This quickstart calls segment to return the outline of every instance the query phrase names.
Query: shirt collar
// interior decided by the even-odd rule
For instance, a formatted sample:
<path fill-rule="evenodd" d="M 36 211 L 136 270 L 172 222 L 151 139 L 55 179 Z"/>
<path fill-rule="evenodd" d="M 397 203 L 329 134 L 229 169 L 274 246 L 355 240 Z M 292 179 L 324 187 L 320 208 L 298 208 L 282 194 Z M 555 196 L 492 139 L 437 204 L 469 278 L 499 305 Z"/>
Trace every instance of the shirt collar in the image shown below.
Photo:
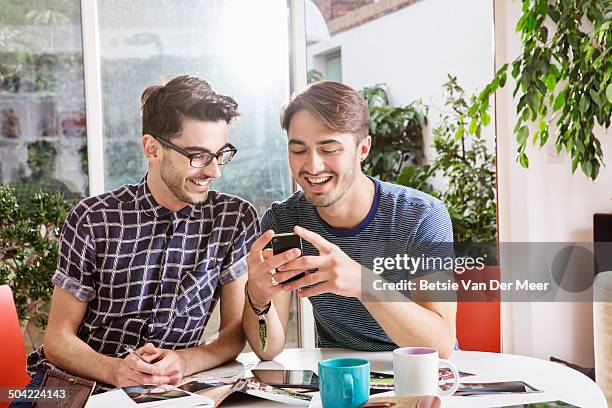
<path fill-rule="evenodd" d="M 351 237 L 359 235 L 362 231 L 366 229 L 375 216 L 379 206 L 381 191 L 381 186 L 380 181 L 372 177 L 368 176 L 369 179 L 373 182 L 375 189 L 375 194 L 369 211 L 364 220 L 359 225 L 352 229 L 337 229 L 327 223 L 319 214 L 316 208 L 310 205 L 319 221 L 328 232 L 336 237 Z"/>
<path fill-rule="evenodd" d="M 157 218 L 165 217 L 172 213 L 170 210 L 162 206 L 156 201 L 147 185 L 146 179 L 148 178 L 146 174 L 137 186 L 136 199 L 138 210 L 143 211 Z M 188 204 L 176 212 L 186 217 L 193 218 L 202 218 L 204 204 L 201 203 L 197 204 Z"/>
<path fill-rule="evenodd" d="M 192 218 L 198 219 L 202 218 L 203 211 L 203 207 L 206 203 L 201 203 L 197 204 L 189 204 L 184 207 L 177 212 L 187 217 Z M 210 190 L 209 193 L 210 195 Z"/>

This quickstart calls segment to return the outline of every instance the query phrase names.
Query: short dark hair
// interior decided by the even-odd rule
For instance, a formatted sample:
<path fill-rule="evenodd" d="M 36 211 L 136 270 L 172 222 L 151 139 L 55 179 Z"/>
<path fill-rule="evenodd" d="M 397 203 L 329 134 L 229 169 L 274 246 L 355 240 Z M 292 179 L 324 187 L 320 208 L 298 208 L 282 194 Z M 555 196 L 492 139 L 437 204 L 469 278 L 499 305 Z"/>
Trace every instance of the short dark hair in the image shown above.
<path fill-rule="evenodd" d="M 347 85 L 332 81 L 319 81 L 311 84 L 301 91 L 294 93 L 281 112 L 281 125 L 284 130 L 288 131 L 291 120 L 294 114 L 301 110 L 306 110 L 332 131 L 353 134 L 358 142 L 369 134 L 370 117 L 367 103 L 359 93 Z"/>
<path fill-rule="evenodd" d="M 164 85 L 155 85 L 147 87 L 142 94 L 141 99 L 142 121 L 142 134 L 149 134 L 167 140 L 178 136 L 182 127 L 182 119 L 187 118 L 204 121 L 215 121 L 223 120 L 227 123 L 240 115 L 237 109 L 238 105 L 233 98 L 214 91 L 208 82 L 198 77 L 187 75 L 181 75 L 170 80 Z"/>

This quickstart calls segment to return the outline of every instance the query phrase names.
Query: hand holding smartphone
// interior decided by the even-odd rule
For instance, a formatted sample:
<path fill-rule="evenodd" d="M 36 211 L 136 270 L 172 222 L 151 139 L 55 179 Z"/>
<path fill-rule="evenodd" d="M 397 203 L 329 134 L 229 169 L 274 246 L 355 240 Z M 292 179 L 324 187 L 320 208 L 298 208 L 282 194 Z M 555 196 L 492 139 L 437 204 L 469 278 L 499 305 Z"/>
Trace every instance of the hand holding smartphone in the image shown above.
<path fill-rule="evenodd" d="M 302 242 L 301 237 L 295 234 L 291 233 L 282 233 L 280 234 L 275 234 L 272 240 L 272 250 L 274 255 L 279 254 L 294 248 L 300 249 L 302 253 Z M 305 276 L 305 272 L 299 274 L 280 283 L 286 283 L 294 281 L 301 278 L 301 277 Z"/>

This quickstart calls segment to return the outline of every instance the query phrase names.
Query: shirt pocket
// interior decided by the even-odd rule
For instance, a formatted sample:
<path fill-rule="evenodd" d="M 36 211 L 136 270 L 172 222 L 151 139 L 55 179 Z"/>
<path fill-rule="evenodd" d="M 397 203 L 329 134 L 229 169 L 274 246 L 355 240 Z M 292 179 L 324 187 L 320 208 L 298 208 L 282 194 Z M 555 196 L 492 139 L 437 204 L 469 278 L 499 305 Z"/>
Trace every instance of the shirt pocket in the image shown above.
<path fill-rule="evenodd" d="M 177 300 L 175 304 L 175 312 L 179 316 L 205 317 L 211 304 L 218 284 L 221 264 L 216 258 L 209 258 L 197 264 L 193 269 L 183 272 L 180 283 L 178 287 Z"/>

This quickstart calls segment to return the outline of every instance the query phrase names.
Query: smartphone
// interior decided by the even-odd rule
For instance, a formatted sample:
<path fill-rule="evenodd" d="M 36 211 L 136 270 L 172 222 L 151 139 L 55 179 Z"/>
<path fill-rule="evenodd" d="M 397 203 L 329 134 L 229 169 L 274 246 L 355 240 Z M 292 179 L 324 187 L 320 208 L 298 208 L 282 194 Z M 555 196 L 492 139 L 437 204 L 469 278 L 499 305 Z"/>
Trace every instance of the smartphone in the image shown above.
<path fill-rule="evenodd" d="M 302 252 L 302 242 L 301 237 L 295 234 L 291 233 L 282 233 L 280 234 L 276 234 L 272 239 L 272 250 L 274 255 L 279 254 L 294 248 L 300 249 Z M 301 273 L 297 275 L 284 281 L 278 283 L 285 283 L 293 281 L 299 279 L 305 275 L 305 273 Z"/>
<path fill-rule="evenodd" d="M 314 389 L 318 389 L 319 387 L 318 377 L 312 370 L 275 370 L 253 369 L 251 371 L 256 380 L 272 386 Z"/>

